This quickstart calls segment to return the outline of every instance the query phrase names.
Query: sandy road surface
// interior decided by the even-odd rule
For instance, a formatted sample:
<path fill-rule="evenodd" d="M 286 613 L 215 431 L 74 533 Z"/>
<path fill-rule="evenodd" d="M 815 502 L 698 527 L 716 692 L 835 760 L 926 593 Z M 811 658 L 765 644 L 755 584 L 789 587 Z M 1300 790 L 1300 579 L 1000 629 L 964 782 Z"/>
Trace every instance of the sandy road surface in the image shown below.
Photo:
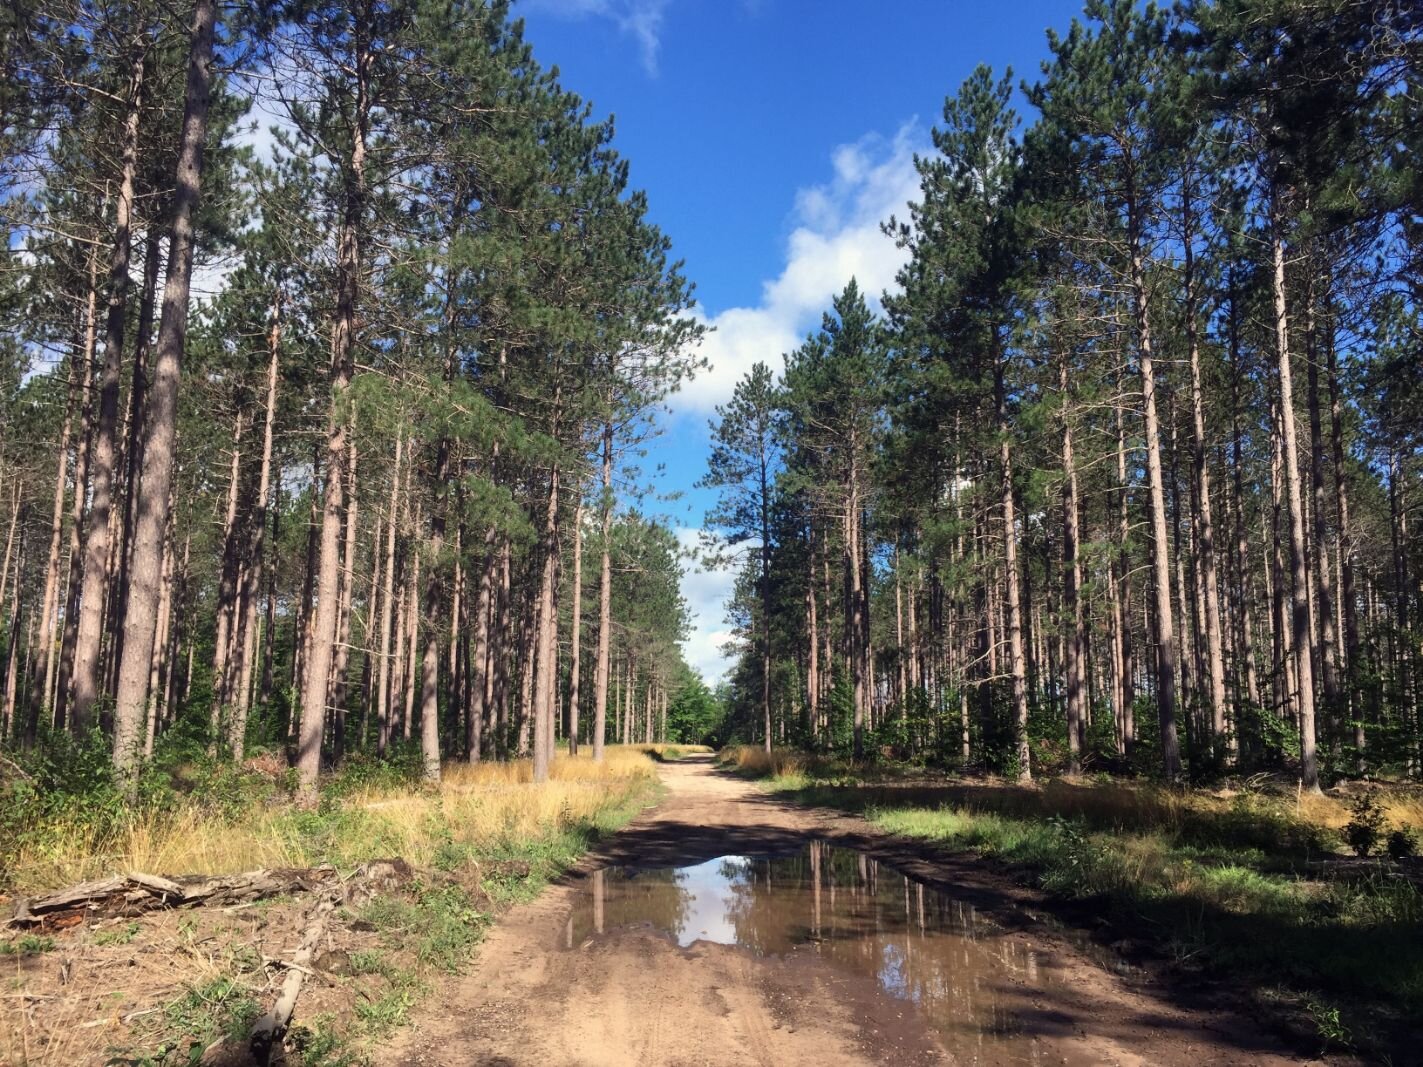
<path fill-rule="evenodd" d="M 378 1062 L 403 1067 L 614 1065 L 809 1065 L 975 1063 L 1168 1065 L 1278 1064 L 1299 1063 L 1250 1022 L 1221 1011 L 1184 1009 L 1175 1003 L 1170 990 L 1110 972 L 1069 935 L 1033 917 L 1034 895 L 977 861 L 879 834 L 861 820 L 790 805 L 714 768 L 703 758 L 659 767 L 668 795 L 537 900 L 508 912 L 493 929 L 470 971 L 436 992 Z M 1031 1060 L 960 1033 L 937 1032 L 913 1005 L 881 993 L 874 983 L 812 957 L 758 958 L 741 949 L 699 941 L 684 950 L 648 926 L 613 930 L 569 950 L 564 940 L 568 916 L 597 866 L 624 864 L 651 867 L 681 866 L 725 855 L 774 855 L 797 851 L 811 838 L 859 850 L 990 915 L 1004 938 L 1016 939 L 1057 976 L 1050 988 L 1007 988 L 1014 1015 L 1031 1036 Z"/>

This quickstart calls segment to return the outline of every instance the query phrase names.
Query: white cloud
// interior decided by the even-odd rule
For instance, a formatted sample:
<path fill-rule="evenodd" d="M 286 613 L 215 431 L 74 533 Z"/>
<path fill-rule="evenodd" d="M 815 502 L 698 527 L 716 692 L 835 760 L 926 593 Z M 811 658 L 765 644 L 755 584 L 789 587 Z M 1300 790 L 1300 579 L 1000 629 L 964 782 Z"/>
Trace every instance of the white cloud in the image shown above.
<path fill-rule="evenodd" d="M 681 592 L 688 605 L 692 620 L 691 634 L 682 646 L 688 665 L 700 673 L 709 686 L 717 684 L 730 669 L 735 637 L 725 620 L 725 604 L 733 589 L 735 578 L 734 569 L 707 569 L 699 560 L 685 564 L 681 585 Z M 680 526 L 675 532 L 683 550 L 694 551 L 700 543 L 700 530 Z"/>
<path fill-rule="evenodd" d="M 710 363 L 691 386 L 670 398 L 673 411 L 702 418 L 728 399 L 737 381 L 759 360 L 780 372 L 782 355 L 796 347 L 852 276 L 872 303 L 891 288 L 906 255 L 879 228 L 892 215 L 904 216 L 907 202 L 918 198 L 918 176 L 913 164 L 914 152 L 925 147 L 928 138 L 916 122 L 909 122 L 891 138 L 873 134 L 832 151 L 830 181 L 795 192 L 784 268 L 776 278 L 764 282 L 758 306 L 730 308 L 701 320 L 714 327 L 698 350 Z M 692 634 L 683 646 L 687 662 L 713 685 L 730 671 L 736 638 L 725 621 L 726 603 L 734 587 L 735 570 L 687 566 L 681 588 L 693 616 Z M 698 545 L 699 530 L 679 527 L 677 534 L 684 549 Z"/>
<path fill-rule="evenodd" d="M 601 17 L 614 21 L 620 31 L 636 40 L 642 55 L 643 65 L 649 75 L 656 77 L 661 34 L 665 13 L 670 0 L 531 0 L 531 6 L 565 18 L 575 19 Z"/>
<path fill-rule="evenodd" d="M 729 398 L 735 384 L 759 360 L 780 371 L 782 355 L 796 347 L 852 276 L 872 303 L 877 303 L 881 293 L 894 287 L 894 279 L 906 256 L 879 228 L 891 215 L 904 216 L 907 202 L 918 198 L 918 176 L 913 164 L 914 153 L 928 140 L 916 122 L 909 122 L 890 139 L 874 133 L 831 153 L 832 177 L 828 182 L 796 191 L 791 217 L 793 228 L 787 240 L 785 265 L 778 277 L 764 282 L 759 306 L 731 308 L 701 319 L 713 329 L 698 350 L 709 364 L 692 386 L 671 398 L 675 410 L 706 415 Z"/>

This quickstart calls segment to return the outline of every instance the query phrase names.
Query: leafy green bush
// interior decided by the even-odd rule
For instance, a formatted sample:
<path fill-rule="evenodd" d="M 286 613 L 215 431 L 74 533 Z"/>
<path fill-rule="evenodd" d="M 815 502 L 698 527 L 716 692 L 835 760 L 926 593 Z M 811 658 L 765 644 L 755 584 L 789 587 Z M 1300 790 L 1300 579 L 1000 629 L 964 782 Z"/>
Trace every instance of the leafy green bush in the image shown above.
<path fill-rule="evenodd" d="M 1366 857 L 1372 854 L 1382 835 L 1384 823 L 1384 812 L 1371 794 L 1363 793 L 1354 799 L 1350 805 L 1351 819 L 1343 829 L 1343 836 L 1345 841 L 1358 857 Z"/>
<path fill-rule="evenodd" d="M 1391 859 L 1398 861 L 1413 857 L 1417 854 L 1418 843 L 1413 831 L 1403 828 L 1393 830 L 1388 836 L 1386 843 L 1386 850 Z"/>

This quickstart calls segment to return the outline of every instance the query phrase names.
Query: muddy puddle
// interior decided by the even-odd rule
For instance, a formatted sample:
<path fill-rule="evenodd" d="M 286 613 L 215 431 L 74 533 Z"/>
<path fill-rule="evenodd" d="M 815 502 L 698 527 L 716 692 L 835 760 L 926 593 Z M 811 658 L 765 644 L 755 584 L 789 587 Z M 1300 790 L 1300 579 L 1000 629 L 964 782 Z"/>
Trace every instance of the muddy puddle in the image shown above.
<path fill-rule="evenodd" d="M 1021 939 L 1008 936 L 965 903 L 930 888 L 857 851 L 811 842 L 803 852 L 777 858 L 721 857 L 686 867 L 654 869 L 615 867 L 591 874 L 560 933 L 565 948 L 576 950 L 632 930 L 653 931 L 687 949 L 702 941 L 733 947 L 764 960 L 824 965 L 869 988 L 874 996 L 913 1006 L 909 1014 L 928 1027 L 957 1062 L 981 1064 L 1064 1063 L 1060 1051 L 1047 1057 L 1039 1035 L 1073 1030 L 1069 1020 L 1050 1008 L 1055 970 Z"/>

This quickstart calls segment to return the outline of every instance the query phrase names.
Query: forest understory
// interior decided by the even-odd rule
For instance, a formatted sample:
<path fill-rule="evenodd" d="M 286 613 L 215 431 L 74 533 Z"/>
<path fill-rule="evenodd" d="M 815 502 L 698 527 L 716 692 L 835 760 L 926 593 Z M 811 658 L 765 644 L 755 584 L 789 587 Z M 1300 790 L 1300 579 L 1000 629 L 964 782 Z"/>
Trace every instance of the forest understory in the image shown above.
<path fill-rule="evenodd" d="M 271 761 L 253 761 L 242 781 L 192 782 L 188 795 L 126 815 L 75 812 L 67 822 L 15 829 L 3 853 L 8 892 L 0 900 L 7 917 L 36 908 L 33 921 L 10 921 L 0 944 L 3 997 L 0 1063 L 51 1065 L 95 1063 L 243 1065 L 266 1060 L 248 1047 L 255 1022 L 271 1009 L 291 968 L 307 971 L 292 1021 L 278 1036 L 275 1062 L 327 1067 L 361 1063 L 447 978 L 463 968 L 491 923 L 512 903 L 530 899 L 602 837 L 617 830 L 659 795 L 650 760 L 666 756 L 646 748 L 610 749 L 606 764 L 559 757 L 546 784 L 532 784 L 529 763 L 453 770 L 438 788 L 420 785 L 418 763 L 405 775 L 351 771 L 327 785 L 315 811 L 295 806 L 284 774 L 274 779 Z M 228 875 L 255 870 L 293 883 L 250 900 L 143 909 L 133 893 L 39 914 L 48 893 L 113 870 L 159 875 Z M 305 964 L 291 959 L 319 904 L 334 885 L 341 888 L 333 914 Z M 381 868 L 376 883 L 362 888 L 358 879 L 368 867 Z"/>

